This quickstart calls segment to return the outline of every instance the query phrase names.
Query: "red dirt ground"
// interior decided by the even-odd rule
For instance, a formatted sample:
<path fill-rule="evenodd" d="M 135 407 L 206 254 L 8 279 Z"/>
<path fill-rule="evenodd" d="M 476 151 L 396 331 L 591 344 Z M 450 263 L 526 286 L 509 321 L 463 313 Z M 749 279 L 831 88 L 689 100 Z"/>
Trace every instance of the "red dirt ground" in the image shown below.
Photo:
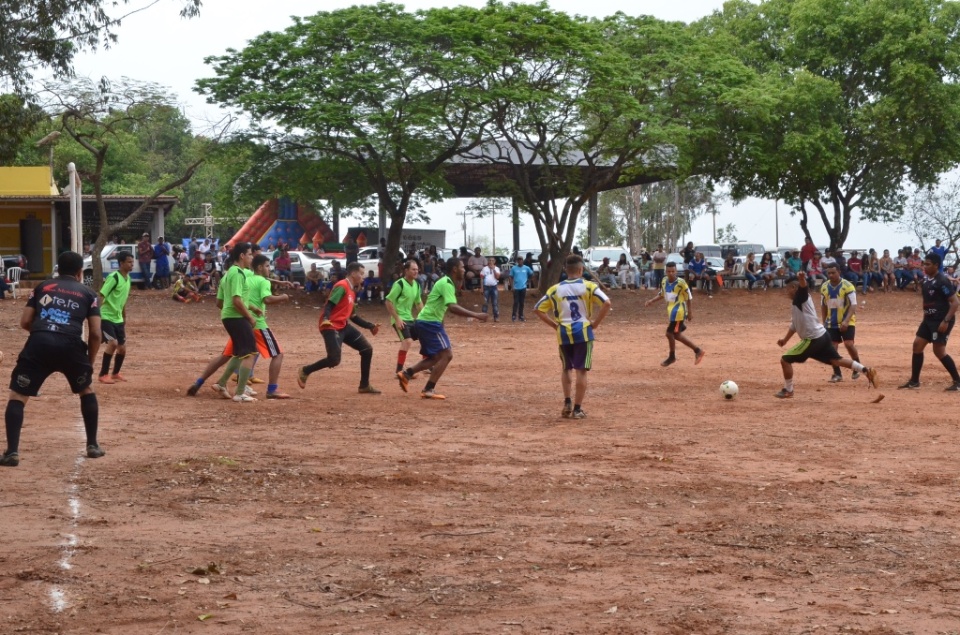
<path fill-rule="evenodd" d="M 857 326 L 861 357 L 880 370 L 882 404 L 863 379 L 828 385 L 829 369 L 811 362 L 797 368 L 796 398 L 783 403 L 772 396 L 781 387 L 777 339 L 786 332 L 790 304 L 783 293 L 735 290 L 709 300 L 698 294 L 689 335 L 709 352 L 699 367 L 685 348 L 673 368 L 658 367 L 666 351 L 664 306 L 640 307 L 648 292 L 613 292 L 614 311 L 600 330 L 584 421 L 563 420 L 554 335 L 530 314 L 526 324 L 469 322 L 447 317 L 456 357 L 438 387 L 448 400 L 430 403 L 400 391 L 392 375 L 397 345 L 385 331 L 375 338 L 374 383 L 383 395 L 357 395 L 359 357 L 349 349 L 340 368 L 314 374 L 303 392 L 295 384 L 296 367 L 321 357 L 316 301 L 270 309 L 270 324 L 287 352 L 280 386 L 296 399 L 234 405 L 206 388 L 194 399 L 184 391 L 226 341 L 213 302 L 184 306 L 157 292 L 134 292 L 129 308 L 127 384 L 98 386 L 104 459 L 85 460 L 78 403 L 58 376 L 28 405 L 19 468 L 0 470 L 0 633 L 404 633 L 942 633 L 960 632 L 960 569 L 957 396 L 941 392 L 949 377 L 928 351 L 922 391 L 897 391 L 894 384 L 906 380 L 920 305 L 916 293 L 870 294 Z M 0 302 L 6 374 L 26 336 L 16 328 L 22 302 Z M 740 383 L 739 398 L 723 402 L 717 388 L 727 378 Z M 386 322 L 383 307 L 363 305 L 360 313 Z"/>

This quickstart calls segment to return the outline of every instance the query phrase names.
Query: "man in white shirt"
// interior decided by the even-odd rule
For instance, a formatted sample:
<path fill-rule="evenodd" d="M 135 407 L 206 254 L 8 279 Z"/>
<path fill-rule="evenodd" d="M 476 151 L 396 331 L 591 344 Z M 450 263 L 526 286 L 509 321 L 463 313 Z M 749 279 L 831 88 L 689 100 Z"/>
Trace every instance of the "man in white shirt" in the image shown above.
<path fill-rule="evenodd" d="M 877 387 L 877 369 L 866 367 L 858 362 L 842 358 L 833 346 L 831 339 L 810 296 L 805 273 L 799 272 L 797 282 L 788 284 L 788 292 L 792 305 L 791 324 L 786 335 L 778 341 L 778 345 L 783 348 L 796 332 L 802 340 L 781 356 L 781 363 L 784 379 L 784 388 L 774 395 L 780 399 L 792 398 L 794 393 L 793 370 L 792 363 L 803 363 L 810 358 L 835 367 L 850 368 L 865 375 L 872 387 Z"/>
<path fill-rule="evenodd" d="M 475 247 L 475 253 L 467 258 L 465 264 L 466 270 L 465 277 L 464 288 L 473 288 L 478 281 L 482 286 L 482 270 L 487 263 L 487 259 L 482 256 L 481 247 Z"/>
<path fill-rule="evenodd" d="M 202 244 L 198 245 L 197 249 L 201 254 L 206 255 L 210 251 L 211 247 L 210 239 L 205 239 Z"/>
<path fill-rule="evenodd" d="M 495 258 L 491 257 L 487 259 L 487 264 L 481 269 L 480 274 L 483 283 L 484 303 L 481 312 L 487 314 L 488 306 L 491 304 L 495 323 L 499 321 L 498 286 L 501 274 L 499 267 L 497 267 Z"/>

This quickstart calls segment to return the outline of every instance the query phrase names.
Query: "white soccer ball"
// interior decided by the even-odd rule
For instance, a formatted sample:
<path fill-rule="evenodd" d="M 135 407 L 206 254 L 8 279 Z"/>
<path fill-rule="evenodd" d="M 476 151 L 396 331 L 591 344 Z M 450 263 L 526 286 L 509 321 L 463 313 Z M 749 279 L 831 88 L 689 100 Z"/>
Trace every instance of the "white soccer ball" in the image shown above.
<path fill-rule="evenodd" d="M 738 386 L 733 380 L 725 380 L 720 386 L 720 393 L 725 400 L 731 400 L 735 398 L 740 390 Z"/>

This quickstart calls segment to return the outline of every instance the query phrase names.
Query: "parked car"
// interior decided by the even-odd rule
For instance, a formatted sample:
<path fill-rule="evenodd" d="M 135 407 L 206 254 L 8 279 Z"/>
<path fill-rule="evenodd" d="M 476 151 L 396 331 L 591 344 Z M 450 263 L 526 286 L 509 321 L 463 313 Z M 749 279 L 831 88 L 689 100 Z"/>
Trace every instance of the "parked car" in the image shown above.
<path fill-rule="evenodd" d="M 685 266 L 683 255 L 675 252 L 668 254 L 665 263 L 671 263 L 671 262 L 676 264 L 678 273 L 681 274 L 685 271 L 686 265 Z"/>
<path fill-rule="evenodd" d="M 608 258 L 611 265 L 616 266 L 619 260 L 621 254 L 626 254 L 628 263 L 630 264 L 632 271 L 636 272 L 638 268 L 628 248 L 624 247 L 588 247 L 584 252 L 584 261 L 586 266 L 591 272 L 595 272 L 602 264 L 604 258 Z"/>
<path fill-rule="evenodd" d="M 27 258 L 22 254 L 13 254 L 11 255 L 6 255 L 2 256 L 2 264 L 0 264 L 0 271 L 4 271 L 12 267 L 19 267 L 27 271 Z"/>
<path fill-rule="evenodd" d="M 695 252 L 702 252 L 705 258 L 715 257 L 723 259 L 723 251 L 720 245 L 711 244 L 695 245 Z"/>
<path fill-rule="evenodd" d="M 371 271 L 378 272 L 379 266 L 379 248 L 375 246 L 370 246 L 359 249 L 357 262 L 363 265 L 366 271 Z M 328 273 L 332 265 L 332 259 L 326 258 L 322 263 L 318 264 L 318 268 Z M 401 248 L 398 253 L 399 262 L 405 260 L 406 256 L 405 251 Z M 335 258 L 340 261 L 342 266 L 346 267 L 346 257 L 341 258 Z"/>
<path fill-rule="evenodd" d="M 734 255 L 739 263 L 744 262 L 747 254 L 753 251 L 758 261 L 766 249 L 762 244 L 756 243 L 751 243 L 742 241 L 735 243 L 726 243 L 720 245 L 722 252 L 721 257 L 726 258 L 729 252 Z"/>
<path fill-rule="evenodd" d="M 134 267 L 130 274 L 131 281 L 138 284 L 143 282 L 143 274 L 137 259 L 137 244 L 115 244 L 105 246 L 101 252 L 101 258 L 102 272 L 104 277 L 119 269 L 119 263 L 116 258 L 122 251 L 132 254 L 134 258 Z M 83 260 L 83 282 L 89 286 L 93 285 L 93 274 L 92 255 L 86 255 Z M 169 269 L 172 273 L 175 269 L 175 262 L 171 255 L 167 256 Z M 150 270 L 152 274 L 156 274 L 155 263 Z"/>
<path fill-rule="evenodd" d="M 330 259 L 318 255 L 309 251 L 289 251 L 287 252 L 291 262 L 291 280 L 303 284 L 305 283 L 305 272 L 311 268 L 311 264 L 316 263 L 318 269 L 322 269 L 324 264 L 329 265 Z M 268 253 L 264 252 L 270 260 L 271 268 L 273 270 L 273 253 Z"/>

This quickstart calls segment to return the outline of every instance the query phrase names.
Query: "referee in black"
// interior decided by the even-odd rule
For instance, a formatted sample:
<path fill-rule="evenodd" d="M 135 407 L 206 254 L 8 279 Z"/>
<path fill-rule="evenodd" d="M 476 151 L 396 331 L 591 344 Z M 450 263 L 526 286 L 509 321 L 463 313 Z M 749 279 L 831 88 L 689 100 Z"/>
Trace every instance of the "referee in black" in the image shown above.
<path fill-rule="evenodd" d="M 45 380 L 53 373 L 60 372 L 66 377 L 73 393 L 78 394 L 87 439 L 86 457 L 99 458 L 105 454 L 97 442 L 98 418 L 98 402 L 92 386 L 94 364 L 101 341 L 101 321 L 97 294 L 82 283 L 83 258 L 79 253 L 67 251 L 58 258 L 59 277 L 47 280 L 33 289 L 21 316 L 20 326 L 30 333 L 11 374 L 9 399 L 5 411 L 7 449 L 0 458 L 0 466 L 14 467 L 19 464 L 19 443 L 26 402 L 38 393 Z M 88 343 L 82 340 L 84 322 L 88 328 Z"/>

